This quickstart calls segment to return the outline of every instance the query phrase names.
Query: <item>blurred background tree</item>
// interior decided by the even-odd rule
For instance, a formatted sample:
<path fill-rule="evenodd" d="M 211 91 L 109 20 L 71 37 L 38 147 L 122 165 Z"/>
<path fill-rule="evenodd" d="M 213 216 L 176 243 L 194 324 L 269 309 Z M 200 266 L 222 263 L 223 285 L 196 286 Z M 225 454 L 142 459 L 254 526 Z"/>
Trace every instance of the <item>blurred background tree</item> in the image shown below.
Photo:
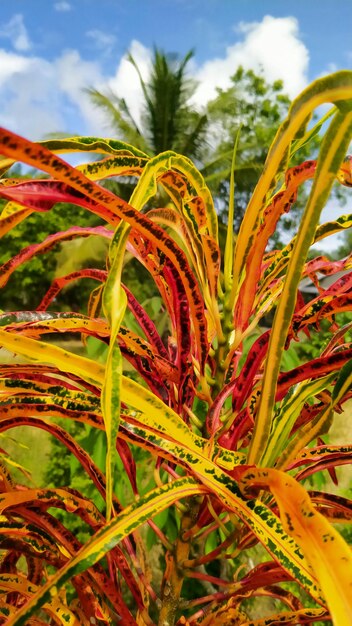
<path fill-rule="evenodd" d="M 342 239 L 341 244 L 338 249 L 336 255 L 333 256 L 337 258 L 341 258 L 351 254 L 352 248 L 352 230 L 350 229 L 345 232 L 344 233 L 341 238 Z"/>
<path fill-rule="evenodd" d="M 135 146 L 144 151 L 149 155 L 155 155 L 167 150 L 173 150 L 195 160 L 201 155 L 207 132 L 207 116 L 197 111 L 190 103 L 190 99 L 196 87 L 196 82 L 187 76 L 186 72 L 188 63 L 193 56 L 193 51 L 188 52 L 181 60 L 176 53 L 165 53 L 155 47 L 152 61 L 150 75 L 146 83 L 143 78 L 140 70 L 132 55 L 128 54 L 128 59 L 136 70 L 140 81 L 143 97 L 141 120 L 140 124 L 134 119 L 124 98 L 111 91 L 104 93 L 92 88 L 86 90 L 94 103 L 105 112 L 112 128 L 116 131 L 119 138 Z"/>
<path fill-rule="evenodd" d="M 153 155 L 166 150 L 175 150 L 195 160 L 212 192 L 220 219 L 225 223 L 228 205 L 230 172 L 234 143 L 237 133 L 240 131 L 236 167 L 236 215 L 234 227 L 237 232 L 250 196 L 256 184 L 266 155 L 280 123 L 288 112 L 290 100 L 284 92 L 282 80 L 268 83 L 263 76 L 239 67 L 231 78 L 231 85 L 226 89 L 217 89 L 217 96 L 198 111 L 193 103 L 197 85 L 196 81 L 188 77 L 187 70 L 193 55 L 192 50 L 181 60 L 176 54 L 167 54 L 155 47 L 149 78 L 145 81 L 137 64 L 130 54 L 128 58 L 138 74 L 143 96 L 140 126 L 134 119 L 125 100 L 113 91 L 103 92 L 91 88 L 86 91 L 92 100 L 106 115 L 107 121 L 118 137 Z M 296 228 L 299 204 L 282 222 L 282 228 L 291 231 Z M 125 180 L 115 191 L 127 199 L 132 188 Z M 299 160 L 304 160 L 307 150 L 299 153 Z M 275 245 L 280 244 L 280 236 L 275 236 Z"/>
<path fill-rule="evenodd" d="M 55 276 L 62 276 L 74 270 L 69 264 L 71 256 L 70 250 L 72 245 L 77 245 L 78 240 L 59 244 L 41 256 L 37 256 L 18 267 L 15 272 L 11 275 L 7 284 L 1 291 L 1 299 L 0 308 L 4 310 L 18 310 L 35 309 L 51 284 Z M 49 211 L 45 213 L 33 213 L 7 234 L 0 249 L 0 266 L 26 247 L 44 240 L 49 234 L 66 230 L 70 224 L 75 223 L 80 226 L 95 226 L 100 224 L 100 219 L 95 215 L 78 206 L 67 203 L 61 203 L 56 205 Z M 87 301 L 91 290 L 96 286 L 97 282 L 87 279 L 74 284 L 60 295 L 59 310 L 82 310 L 82 302 Z M 104 254 L 107 248 L 106 242 L 97 237 L 80 240 L 81 245 L 79 259 L 80 267 L 90 267 L 93 261 L 96 267 L 105 268 Z M 34 178 L 38 175 L 32 172 L 30 176 L 26 174 L 25 178 Z M 0 213 L 5 203 L 1 202 Z M 78 269 L 76 264 L 74 269 Z"/>
<path fill-rule="evenodd" d="M 212 192 L 224 234 L 230 188 L 230 173 L 234 142 L 238 132 L 239 138 L 236 159 L 235 184 L 236 215 L 234 229 L 238 230 L 246 205 L 255 186 L 270 145 L 281 122 L 288 112 L 290 101 L 280 80 L 270 84 L 262 76 L 241 67 L 237 68 L 227 89 L 218 89 L 216 97 L 199 111 L 192 102 L 197 86 L 196 81 L 190 79 L 187 72 L 193 51 L 181 58 L 155 49 L 148 79 L 144 81 L 135 59 L 129 54 L 129 59 L 139 77 L 143 98 L 141 123 L 134 119 L 124 98 L 113 92 L 104 93 L 92 88 L 86 91 L 93 102 L 103 110 L 116 138 L 134 145 L 151 156 L 167 150 L 173 150 L 195 160 Z M 37 306 L 55 276 L 61 276 L 76 269 L 69 266 L 72 246 L 80 246 L 80 267 L 99 266 L 104 268 L 106 243 L 96 237 L 69 242 L 57 246 L 48 253 L 25 264 L 16 270 L 3 290 L 0 307 L 5 310 L 32 309 Z M 43 240 L 48 234 L 67 229 L 69 225 L 94 226 L 100 223 L 99 218 L 76 206 L 68 204 L 59 204 L 46 214 L 34 213 L 5 237 L 6 248 L 0 249 L 0 266 L 24 247 Z M 57 440 L 52 440 L 50 451 L 51 464 L 42 480 L 44 485 L 67 485 L 82 488 L 77 466 Z M 159 311 L 160 335 L 164 321 L 152 279 L 136 260 L 131 260 L 125 268 L 123 279 L 147 310 L 152 307 Z M 63 292 L 50 309 L 82 310 L 82 304 L 88 301 L 89 292 L 97 285 L 94 281 L 85 280 L 77 282 Z M 274 236 L 272 245 L 281 246 L 283 231 L 293 231 L 304 200 L 304 192 L 295 208 L 281 221 L 281 228 Z M 129 199 L 135 182 L 127 177 L 123 179 L 107 179 L 103 184 L 125 199 Z M 81 434 L 80 443 L 93 454 L 104 445 L 101 437 L 97 446 L 96 434 L 87 429 Z M 299 357 L 314 356 L 322 337 L 314 336 L 302 347 Z M 93 341 L 88 341 L 87 349 L 90 357 L 97 361 L 101 355 Z M 344 236 L 342 255 L 348 254 L 352 246 L 352 232 Z M 299 152 L 296 163 L 307 158 L 308 148 Z M 61 424 L 72 434 L 76 434 L 74 424 Z M 37 177 L 39 172 L 30 172 L 25 177 Z M 86 532 L 73 525 L 72 532 Z M 126 316 L 126 326 L 132 321 Z M 289 358 L 298 358 L 294 352 Z M 88 493 L 95 499 L 97 494 Z M 296 363 L 287 364 L 292 368 Z M 152 317 L 157 318 L 155 310 Z"/>
<path fill-rule="evenodd" d="M 211 190 L 224 232 L 228 205 L 230 172 L 234 142 L 238 132 L 239 139 L 236 157 L 235 192 L 236 208 L 234 230 L 238 231 L 245 207 L 254 188 L 270 145 L 280 123 L 287 113 L 290 103 L 280 80 L 270 84 L 262 76 L 241 67 L 237 68 L 227 89 L 218 89 L 216 97 L 200 110 L 196 108 L 193 97 L 197 87 L 196 81 L 189 77 L 189 64 L 193 56 L 192 50 L 182 58 L 155 48 L 148 79 L 144 80 L 137 64 L 132 56 L 128 57 L 139 77 L 143 99 L 140 124 L 134 119 L 123 96 L 112 92 L 103 93 L 93 88 L 87 89 L 88 95 L 97 106 L 103 110 L 115 136 L 138 147 L 151 156 L 166 150 L 173 150 L 195 160 Z M 8 310 L 26 307 L 33 308 L 45 292 L 55 275 L 62 275 L 70 257 L 70 246 L 77 244 L 68 242 L 22 266 L 13 274 L 2 294 L 2 308 Z M 90 226 L 99 224 L 98 218 L 72 205 L 60 204 L 46 214 L 33 214 L 6 236 L 6 249 L 0 249 L 0 265 L 23 247 L 44 239 L 49 233 L 66 229 L 74 214 L 77 225 Z M 87 280 L 67 289 L 60 297 L 58 306 L 74 310 L 86 297 L 93 284 Z M 288 215 L 284 216 L 272 240 L 272 245 L 279 248 L 282 244 L 283 233 L 294 231 L 305 198 L 302 191 L 298 202 Z M 82 241 L 81 267 L 88 267 L 100 254 L 102 267 L 106 247 L 96 238 Z M 139 277 L 140 269 L 132 260 L 125 272 L 126 281 L 141 282 L 141 300 L 154 295 L 152 282 L 145 276 Z M 135 181 L 127 177 L 120 179 L 107 179 L 103 184 L 125 199 L 129 199 Z M 308 148 L 299 151 L 296 162 L 304 160 L 309 152 Z M 308 147 L 311 155 L 312 144 Z"/>
<path fill-rule="evenodd" d="M 213 149 L 206 152 L 203 157 L 204 164 L 202 172 L 216 200 L 218 212 L 224 216 L 227 212 L 229 194 L 230 174 L 234 142 L 238 132 L 239 138 L 236 156 L 235 182 L 236 186 L 236 206 L 235 229 L 237 231 L 250 196 L 256 184 L 269 148 L 280 123 L 288 112 L 290 101 L 283 91 L 283 81 L 276 81 L 271 84 L 266 82 L 263 76 L 257 75 L 251 70 L 246 71 L 240 66 L 231 78 L 231 86 L 225 90 L 217 89 L 217 96 L 207 104 L 207 116 Z"/>

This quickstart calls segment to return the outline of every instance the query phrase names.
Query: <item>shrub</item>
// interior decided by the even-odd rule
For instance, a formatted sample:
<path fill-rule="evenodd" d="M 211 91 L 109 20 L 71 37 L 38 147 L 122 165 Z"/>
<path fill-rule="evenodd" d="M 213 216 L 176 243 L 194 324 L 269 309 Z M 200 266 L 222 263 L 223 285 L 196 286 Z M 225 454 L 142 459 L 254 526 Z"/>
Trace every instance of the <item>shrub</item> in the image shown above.
<path fill-rule="evenodd" d="M 218 243 L 217 218 L 210 193 L 191 161 L 170 151 L 152 158 L 117 140 L 79 138 L 33 143 L 1 129 L 2 173 L 17 159 L 44 171 L 51 179 L 24 181 L 2 178 L 0 195 L 8 200 L 0 221 L 3 234 L 33 211 L 48 211 L 58 202 L 73 202 L 104 218 L 106 226 L 86 227 L 83 233 L 110 239 L 107 270 L 83 269 L 57 279 L 33 311 L 7 312 L 1 316 L 0 344 L 22 358 L 1 366 L 1 433 L 17 425 L 30 425 L 51 432 L 73 454 L 106 503 L 100 509 L 84 494 L 64 485 L 60 488 L 30 489 L 15 483 L 2 467 L 2 544 L 0 616 L 8 624 L 107 624 L 148 625 L 294 624 L 327 620 L 345 626 L 351 617 L 351 551 L 333 524 L 352 520 L 348 499 L 304 488 L 303 479 L 324 468 L 334 476 L 334 467 L 350 461 L 351 445 L 324 446 L 320 436 L 328 430 L 335 412 L 351 397 L 352 349 L 343 339 L 348 329 L 331 324 L 331 339 L 320 356 L 285 372 L 281 367 L 283 353 L 300 333 L 351 308 L 351 274 L 347 274 L 306 305 L 297 290 L 301 277 L 349 269 L 351 258 L 333 262 L 323 257 L 305 261 L 312 242 L 352 225 L 350 214 L 319 227 L 319 217 L 335 179 L 351 186 L 351 159 L 344 160 L 352 134 L 352 73 L 340 72 L 313 83 L 293 104 L 270 149 L 263 173 L 250 201 L 236 241 L 232 229 L 235 199 L 230 200 L 227 240 L 222 260 Z M 132 254 L 151 276 L 163 303 L 156 316 L 167 313 L 168 321 L 160 335 L 155 321 L 120 280 L 125 261 Z M 283 250 L 266 252 L 268 240 L 282 215 L 293 205 L 299 186 L 310 179 L 314 181 L 298 233 Z M 322 127 L 307 128 L 313 109 L 328 101 L 336 107 L 317 159 L 288 169 L 289 157 Z M 63 286 L 87 276 L 99 282 L 89 301 L 88 314 L 51 312 Z M 88 425 L 95 432 L 106 432 L 106 465 L 103 473 L 88 453 L 54 418 Z M 84 337 L 91 336 L 108 346 L 106 363 L 72 353 L 43 339 L 55 333 L 79 333 Z M 1 285 L 22 262 L 49 248 L 56 240 L 81 236 L 82 228 L 74 227 L 26 250 L 1 267 Z M 95 182 L 107 177 L 128 175 L 139 178 L 128 204 Z M 56 507 L 76 516 L 89 531 L 84 545 L 51 513 Z M 57 152 L 74 151 L 103 153 L 104 159 L 73 168 L 57 156 Z M 271 615 L 251 617 L 246 599 L 267 596 L 271 601 Z M 169 198 L 165 206 L 149 209 L 159 186 Z M 273 328 L 259 332 L 261 318 L 275 308 Z M 163 563 L 161 580 L 150 571 L 154 560 Z M 126 361 L 135 368 L 135 376 L 123 374 Z M 255 330 L 256 338 L 246 354 L 244 347 Z M 130 484 L 120 489 L 123 476 Z M 134 325 L 124 325 L 134 315 Z"/>

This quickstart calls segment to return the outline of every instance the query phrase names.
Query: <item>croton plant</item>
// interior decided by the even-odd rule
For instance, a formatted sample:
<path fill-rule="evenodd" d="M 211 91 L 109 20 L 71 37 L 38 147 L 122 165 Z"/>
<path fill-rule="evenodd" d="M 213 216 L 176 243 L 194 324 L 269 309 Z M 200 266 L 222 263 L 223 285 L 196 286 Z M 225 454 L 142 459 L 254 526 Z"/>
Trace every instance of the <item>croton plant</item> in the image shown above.
<path fill-rule="evenodd" d="M 334 262 L 322 255 L 307 261 L 311 244 L 352 225 L 352 214 L 319 225 L 320 214 L 335 181 L 352 186 L 352 161 L 346 156 L 352 136 L 352 72 L 339 72 L 312 83 L 294 102 L 276 136 L 236 237 L 232 230 L 236 193 L 230 199 L 226 245 L 220 251 L 217 218 L 210 192 L 191 160 L 170 151 L 153 158 L 117 140 L 86 137 L 51 140 L 33 143 L 2 128 L 0 132 L 1 165 L 0 195 L 6 202 L 1 215 L 0 228 L 3 235 L 32 213 L 49 211 L 58 202 L 77 204 L 98 215 L 105 224 L 97 227 L 73 226 L 25 249 L 0 268 L 2 287 L 18 266 L 62 241 L 87 235 L 110 240 L 106 271 L 84 268 L 56 279 L 47 293 L 39 295 L 37 310 L 1 313 L 0 345 L 17 358 L 0 366 L 0 433 L 20 425 L 44 429 L 63 443 L 106 501 L 103 507 L 66 484 L 56 488 L 28 488 L 12 478 L 5 463 L 1 463 L 1 509 L 0 622 L 9 625 L 61 625 L 122 624 L 127 626 L 307 624 L 330 620 L 340 626 L 352 623 L 352 554 L 343 536 L 333 525 L 352 522 L 351 502 L 344 497 L 311 489 L 307 477 L 325 469 L 336 479 L 335 467 L 351 461 L 351 444 L 330 445 L 322 440 L 336 415 L 351 405 L 352 349 L 347 340 L 352 323 L 339 327 L 334 315 L 351 310 L 351 256 Z M 121 280 L 122 271 L 131 254 L 149 272 L 168 318 L 167 332 L 159 333 L 158 324 Z M 288 370 L 282 364 L 284 351 L 324 320 L 330 323 L 330 340 L 319 357 Z M 299 188 L 307 181 L 313 182 L 296 237 L 281 250 L 271 251 L 267 245 L 280 217 L 294 204 Z M 87 276 L 98 281 L 84 313 L 57 312 L 62 287 Z M 106 471 L 99 469 L 93 457 L 63 426 L 74 421 L 88 425 L 98 437 L 106 433 Z M 105 363 L 58 347 L 52 337 L 67 333 L 93 337 L 107 346 Z M 318 158 L 290 168 L 290 158 L 320 130 L 325 132 Z M 128 203 L 99 183 L 107 177 L 133 177 L 137 182 Z M 57 509 L 68 511 L 90 529 L 87 541 L 83 544 L 55 513 Z M 7 178 L 7 171 L 16 160 L 45 172 L 45 178 Z M 305 303 L 298 289 L 303 276 L 316 283 L 318 296 Z M 64 152 L 86 153 L 88 162 L 74 168 L 57 155 Z M 118 495 L 119 466 L 128 478 L 131 495 L 124 501 Z M 321 123 L 309 124 L 315 108 L 329 102 L 332 108 Z M 253 597 L 259 607 L 265 596 L 269 598 L 269 612 L 252 614 Z M 319 287 L 318 274 L 338 275 L 325 290 Z M 157 566 L 159 577 L 152 570 L 152 554 L 157 545 Z M 271 328 L 262 318 L 274 312 Z"/>

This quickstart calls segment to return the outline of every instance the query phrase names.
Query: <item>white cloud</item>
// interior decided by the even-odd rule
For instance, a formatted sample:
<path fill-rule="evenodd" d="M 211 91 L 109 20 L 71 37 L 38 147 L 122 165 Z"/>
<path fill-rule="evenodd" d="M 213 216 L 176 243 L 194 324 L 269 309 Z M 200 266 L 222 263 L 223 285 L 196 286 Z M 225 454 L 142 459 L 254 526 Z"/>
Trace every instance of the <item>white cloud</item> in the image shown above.
<path fill-rule="evenodd" d="M 31 43 L 27 33 L 26 27 L 25 27 L 22 14 L 15 14 L 8 22 L 0 27 L 0 39 L 9 39 L 12 45 L 16 51 L 20 52 L 24 52 L 28 51 L 31 47 Z"/>
<path fill-rule="evenodd" d="M 125 55 L 119 62 L 113 75 L 104 75 L 102 62 L 84 60 L 77 50 L 66 50 L 51 62 L 40 57 L 28 56 L 27 50 L 10 52 L 0 48 L 0 124 L 31 139 L 39 139 L 52 132 L 64 132 L 105 136 L 112 133 L 108 131 L 105 115 L 91 103 L 83 88 L 92 86 L 102 90 L 111 89 L 119 96 L 125 99 L 136 122 L 140 123 L 143 98 L 138 74 Z M 306 75 L 309 58 L 307 49 L 299 39 L 298 24 L 294 18 L 277 18 L 265 17 L 261 23 L 240 25 L 243 41 L 228 48 L 226 58 L 214 59 L 197 68 L 193 59 L 188 70 L 202 82 L 197 92 L 197 102 L 202 104 L 215 95 L 215 85 L 225 87 L 230 84 L 230 76 L 234 74 L 239 64 L 258 71 L 262 67 L 267 80 L 272 81 L 283 77 L 286 81 L 286 88 L 292 97 L 306 85 Z M 131 42 L 130 51 L 140 70 L 143 78 L 146 82 L 150 74 L 152 51 L 135 40 Z M 336 238 L 332 237 L 327 241 L 330 248 L 336 247 Z M 330 218 L 332 211 L 339 212 L 336 206 L 330 203 L 328 211 Z M 91 31 L 97 43 L 101 31 Z M 4 37 L 5 27 L 0 30 L 0 37 Z M 20 19 L 15 23 L 24 25 Z"/>
<path fill-rule="evenodd" d="M 117 96 L 125 99 L 131 113 L 137 124 L 140 124 L 141 118 L 142 91 L 138 75 L 132 64 L 128 60 L 126 55 L 121 60 L 117 68 L 115 76 L 107 81 L 107 87 L 113 91 Z M 136 63 L 141 73 L 143 80 L 147 82 L 150 72 L 150 67 L 152 54 L 150 50 L 137 41 L 133 40 L 130 47 L 130 52 Z"/>
<path fill-rule="evenodd" d="M 84 88 L 95 86 L 100 84 L 104 81 L 99 64 L 95 62 L 83 60 L 77 50 L 70 50 L 64 52 L 60 58 L 55 61 L 55 71 L 57 82 L 57 90 L 64 96 L 69 106 L 78 109 L 85 123 L 87 134 L 93 134 L 97 133 L 104 134 L 105 116 L 90 101 L 88 95 L 84 93 Z M 80 129 L 73 129 L 75 133 Z"/>
<path fill-rule="evenodd" d="M 104 113 L 92 104 L 84 89 L 92 86 L 102 90 L 112 89 L 121 97 L 125 98 L 137 122 L 140 122 L 142 95 L 138 75 L 132 64 L 128 62 L 126 56 L 121 59 L 113 76 L 104 76 L 100 61 L 88 61 L 82 58 L 77 50 L 66 50 L 57 58 L 50 62 L 42 58 L 6 51 L 0 48 L 0 125 L 7 127 L 17 133 L 32 139 L 40 139 L 48 134 L 60 131 L 69 133 L 107 135 L 112 133 Z M 145 79 L 148 77 L 151 52 L 138 42 L 133 41 L 130 49 Z"/>
<path fill-rule="evenodd" d="M 86 36 L 91 39 L 93 43 L 96 48 L 104 53 L 104 55 L 108 55 L 112 52 L 116 42 L 116 37 L 113 35 L 105 32 L 98 29 L 94 29 L 87 32 Z"/>
<path fill-rule="evenodd" d="M 307 84 L 307 74 L 309 58 L 309 52 L 299 37 L 299 25 L 295 17 L 276 18 L 266 15 L 261 22 L 245 23 L 240 23 L 235 30 L 243 36 L 242 41 L 228 47 L 225 58 L 219 58 L 208 61 L 197 70 L 196 77 L 200 84 L 195 95 L 195 101 L 199 106 L 216 96 L 216 87 L 227 88 L 231 83 L 230 78 L 239 66 L 256 71 L 262 71 L 267 81 L 272 82 L 281 78 L 284 82 L 285 90 L 291 98 L 296 96 Z"/>
<path fill-rule="evenodd" d="M 0 49 L 0 124 L 31 139 L 39 139 L 50 133 L 61 131 L 89 134 L 93 133 L 104 134 L 104 120 L 102 114 L 93 107 L 83 89 L 103 80 L 98 64 L 82 60 L 77 51 L 66 51 L 52 63 L 40 57 L 27 57 L 13 53 L 9 53 Z"/>
<path fill-rule="evenodd" d="M 29 59 L 23 56 L 19 55 L 15 53 L 7 52 L 4 50 L 0 50 L 0 86 L 2 87 L 5 82 L 20 73 L 26 71 L 30 63 Z"/>
<path fill-rule="evenodd" d="M 58 96 L 55 86 L 55 76 L 51 64 L 43 59 L 39 58 L 27 58 L 21 55 L 10 53 L 0 50 L 0 83 L 1 87 L 0 98 L 0 122 L 16 132 L 34 138 L 42 137 L 45 133 L 57 130 L 62 125 L 63 121 L 58 103 Z"/>
<path fill-rule="evenodd" d="M 61 0 L 63 1 L 57 2 L 54 5 L 54 9 L 59 12 L 67 12 L 71 11 L 72 7 L 71 7 L 70 3 L 65 0 Z"/>
<path fill-rule="evenodd" d="M 84 92 L 85 87 L 95 87 L 103 92 L 110 89 L 118 96 L 125 99 L 136 122 L 140 125 L 143 99 L 138 73 L 125 55 L 119 62 L 114 73 L 109 76 L 104 74 L 103 63 L 98 60 L 88 61 L 82 58 L 77 50 L 65 50 L 58 57 L 50 62 L 40 57 L 32 57 L 25 54 L 13 53 L 0 49 L 0 122 L 19 133 L 32 138 L 40 138 L 48 133 L 57 131 L 104 135 L 111 134 L 105 115 L 91 103 L 89 97 Z M 193 60 L 188 69 L 201 83 L 196 93 L 195 102 L 202 104 L 215 95 L 216 86 L 225 87 L 230 84 L 230 78 L 240 64 L 258 71 L 262 67 L 266 78 L 271 81 L 284 77 L 286 88 L 291 96 L 297 94 L 300 89 L 305 86 L 308 61 L 308 52 L 300 40 L 297 21 L 293 18 L 279 18 L 265 17 L 260 23 L 242 24 L 238 27 L 244 40 L 229 47 L 225 58 L 211 60 L 197 68 Z M 152 51 L 134 39 L 129 49 L 137 64 L 144 80 L 148 80 L 151 66 Z M 86 34 L 98 45 L 113 43 L 103 38 L 107 35 L 98 29 Z M 55 4 L 62 5 L 62 1 Z"/>

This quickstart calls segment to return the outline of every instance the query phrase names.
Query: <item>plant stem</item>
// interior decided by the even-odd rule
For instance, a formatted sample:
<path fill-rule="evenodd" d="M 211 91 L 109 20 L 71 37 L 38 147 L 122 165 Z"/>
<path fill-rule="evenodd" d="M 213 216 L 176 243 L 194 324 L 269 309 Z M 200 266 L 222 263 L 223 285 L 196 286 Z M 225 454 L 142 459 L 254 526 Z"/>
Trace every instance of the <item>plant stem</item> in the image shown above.
<path fill-rule="evenodd" d="M 174 626 L 178 609 L 180 605 L 180 598 L 184 577 L 183 563 L 189 556 L 192 538 L 192 534 L 188 532 L 195 525 L 200 504 L 198 498 L 191 498 L 187 504 L 187 509 L 182 516 L 180 528 L 178 536 L 175 542 L 173 552 L 166 552 L 166 566 L 162 588 L 162 593 L 161 600 L 162 604 L 160 612 L 158 626 Z"/>

